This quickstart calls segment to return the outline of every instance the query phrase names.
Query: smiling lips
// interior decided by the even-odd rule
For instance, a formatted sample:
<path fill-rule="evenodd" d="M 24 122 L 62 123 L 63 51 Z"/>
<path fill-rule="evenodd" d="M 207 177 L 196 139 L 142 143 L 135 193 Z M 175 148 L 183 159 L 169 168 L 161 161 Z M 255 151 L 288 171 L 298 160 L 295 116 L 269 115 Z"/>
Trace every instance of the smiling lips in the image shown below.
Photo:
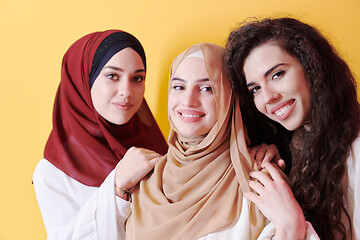
<path fill-rule="evenodd" d="M 179 110 L 176 112 L 178 112 L 180 119 L 184 122 L 188 123 L 200 121 L 206 114 L 205 113 L 193 110 Z"/>
<path fill-rule="evenodd" d="M 293 99 L 286 101 L 279 104 L 272 108 L 271 109 L 271 113 L 275 115 L 279 120 L 284 120 L 288 118 L 291 114 L 293 111 L 296 104 L 296 101 Z"/>

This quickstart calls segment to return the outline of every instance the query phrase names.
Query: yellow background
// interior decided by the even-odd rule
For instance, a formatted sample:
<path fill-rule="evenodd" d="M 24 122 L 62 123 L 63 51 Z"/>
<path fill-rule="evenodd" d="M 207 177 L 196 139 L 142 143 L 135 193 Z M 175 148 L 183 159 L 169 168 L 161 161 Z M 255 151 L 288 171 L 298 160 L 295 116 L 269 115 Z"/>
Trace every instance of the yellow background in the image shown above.
<path fill-rule="evenodd" d="M 72 43 L 83 35 L 95 31 L 115 28 L 125 30 L 137 36 L 144 46 L 148 61 L 148 71 L 145 96 L 166 137 L 169 130 L 166 111 L 167 99 L 167 76 L 172 59 L 189 46 L 201 42 L 213 42 L 224 46 L 227 36 L 237 23 L 248 17 L 260 17 L 293 16 L 318 27 L 332 42 L 349 64 L 358 79 L 360 75 L 360 0 L 354 0 L 218 0 L 184 0 L 180 1 L 162 0 L 101 0 L 63 0 L 59 1 L 39 0 L 22 0 L 18 1 L 0 0 L 0 107 L 1 111 L 0 126 L 0 240 L 19 239 L 46 239 L 46 234 L 31 182 L 34 168 L 43 155 L 44 145 L 50 132 L 53 101 L 60 78 L 60 69 L 63 54 Z"/>

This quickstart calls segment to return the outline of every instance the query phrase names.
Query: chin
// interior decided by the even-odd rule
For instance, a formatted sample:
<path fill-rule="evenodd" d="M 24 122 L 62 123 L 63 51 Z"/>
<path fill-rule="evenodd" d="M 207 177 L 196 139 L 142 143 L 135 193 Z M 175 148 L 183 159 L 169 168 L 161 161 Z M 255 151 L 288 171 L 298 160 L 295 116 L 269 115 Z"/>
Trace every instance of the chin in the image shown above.
<path fill-rule="evenodd" d="M 281 125 L 289 131 L 294 131 L 300 127 L 302 123 L 291 123 L 287 124 L 283 124 Z"/>
<path fill-rule="evenodd" d="M 126 119 L 122 118 L 114 118 L 112 119 L 106 119 L 107 121 L 113 124 L 118 125 L 123 125 L 127 123 L 132 118 L 124 118 Z"/>

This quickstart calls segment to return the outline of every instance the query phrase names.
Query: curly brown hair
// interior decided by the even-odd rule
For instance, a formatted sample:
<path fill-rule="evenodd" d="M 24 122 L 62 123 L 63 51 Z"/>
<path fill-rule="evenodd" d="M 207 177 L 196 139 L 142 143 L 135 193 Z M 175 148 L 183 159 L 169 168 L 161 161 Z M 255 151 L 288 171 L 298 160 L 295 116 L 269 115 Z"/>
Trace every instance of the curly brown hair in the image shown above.
<path fill-rule="evenodd" d="M 315 28 L 298 20 L 291 18 L 257 20 L 245 23 L 229 34 L 224 60 L 233 88 L 238 94 L 243 106 L 249 106 L 252 110 L 256 109 L 253 100 L 253 96 L 249 93 L 243 71 L 244 61 L 253 49 L 270 41 L 276 43 L 289 54 L 297 58 L 304 70 L 310 90 L 311 98 L 311 109 L 307 117 L 306 123 L 294 131 L 294 133 L 281 136 L 274 131 L 275 136 L 288 139 L 288 146 L 291 151 L 293 165 L 290 174 L 293 192 L 303 211 L 306 219 L 311 222 L 321 239 L 335 239 L 335 236 L 340 236 L 344 239 L 351 234 L 351 222 L 350 218 L 345 208 L 344 197 L 346 193 L 340 183 L 346 172 L 346 163 L 352 144 L 359 134 L 360 109 L 356 89 L 356 81 L 348 66 L 324 36 Z M 284 131 L 283 127 L 267 118 L 261 119 L 275 131 Z M 350 229 L 346 229 L 341 220 L 343 210 L 346 214 Z M 250 134 L 250 139 L 258 137 Z M 259 111 L 252 116 L 259 116 Z M 249 124 L 244 120 L 244 124 Z"/>

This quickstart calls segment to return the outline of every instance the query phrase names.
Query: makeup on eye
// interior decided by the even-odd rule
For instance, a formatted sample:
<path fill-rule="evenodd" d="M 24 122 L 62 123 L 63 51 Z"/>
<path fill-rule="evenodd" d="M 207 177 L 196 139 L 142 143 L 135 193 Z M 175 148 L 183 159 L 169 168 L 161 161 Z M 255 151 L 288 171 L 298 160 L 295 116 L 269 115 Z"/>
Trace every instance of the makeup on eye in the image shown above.
<path fill-rule="evenodd" d="M 278 80 L 282 78 L 286 72 L 286 70 L 282 70 L 280 67 L 281 70 L 276 70 L 281 66 L 285 66 L 288 64 L 282 63 L 278 64 L 277 64 L 266 71 L 264 75 L 264 79 L 268 78 L 269 74 L 270 75 L 270 79 L 268 80 Z M 247 84 L 247 87 L 249 91 L 252 95 L 254 95 L 259 92 L 259 91 L 261 88 L 259 85 L 254 82 L 251 82 Z"/>
<path fill-rule="evenodd" d="M 142 74 L 140 74 L 136 73 L 135 76 L 132 76 L 130 77 L 132 82 L 139 83 L 143 82 L 144 80 L 145 82 L 145 72 Z M 105 73 L 106 77 L 109 79 L 114 81 L 119 80 L 120 80 L 122 76 L 121 72 L 120 74 L 114 73 Z"/>
<path fill-rule="evenodd" d="M 116 74 L 108 74 L 105 76 L 111 80 L 118 80 L 119 78 L 120 77 Z"/>
<path fill-rule="evenodd" d="M 254 95 L 261 89 L 261 87 L 257 85 L 250 85 L 254 87 L 248 88 L 248 89 L 251 94 Z"/>
<path fill-rule="evenodd" d="M 110 65 L 103 67 L 102 71 L 106 77 L 107 77 L 112 80 L 118 80 L 122 75 L 125 71 L 123 68 L 118 67 Z M 130 77 L 136 82 L 143 82 L 141 81 L 145 80 L 145 75 L 146 73 L 144 69 L 137 69 L 131 74 L 129 75 L 135 75 L 135 77 Z"/>
<path fill-rule="evenodd" d="M 271 78 L 274 80 L 276 80 L 280 78 L 285 74 L 285 70 L 279 70 L 281 71 L 276 71 L 272 76 Z"/>
<path fill-rule="evenodd" d="M 137 75 L 132 78 L 132 81 L 135 82 L 140 83 L 144 81 L 145 81 L 145 73 L 142 75 Z"/>
<path fill-rule="evenodd" d="M 204 79 L 199 79 L 194 81 L 194 86 L 197 87 L 200 92 L 211 92 L 212 94 L 212 87 L 208 78 L 202 78 Z M 184 90 L 186 89 L 186 85 L 188 85 L 188 81 L 187 80 L 176 77 L 175 76 L 172 80 L 172 86 L 171 88 L 175 90 Z"/>

